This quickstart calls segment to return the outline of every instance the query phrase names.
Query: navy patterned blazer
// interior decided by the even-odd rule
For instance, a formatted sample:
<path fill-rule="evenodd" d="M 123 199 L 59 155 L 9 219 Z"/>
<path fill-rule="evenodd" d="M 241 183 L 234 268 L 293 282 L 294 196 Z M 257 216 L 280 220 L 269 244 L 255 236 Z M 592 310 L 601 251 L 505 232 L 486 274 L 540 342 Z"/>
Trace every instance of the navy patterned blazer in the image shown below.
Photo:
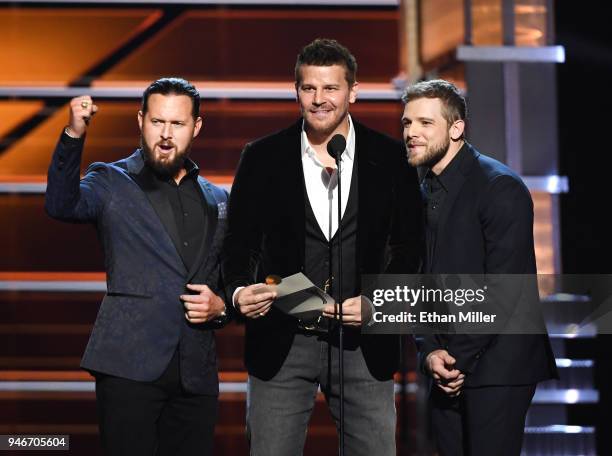
<path fill-rule="evenodd" d="M 187 270 L 175 246 L 179 235 L 170 222 L 165 224 L 161 220 L 173 220 L 169 203 L 156 190 L 144 192 L 135 180 L 145 164 L 140 149 L 128 157 L 113 163 L 92 163 L 81 181 L 79 171 L 84 140 L 75 140 L 63 134 L 57 145 L 49 168 L 45 207 L 48 214 L 55 219 L 77 223 L 91 223 L 95 225 L 104 250 L 107 289 L 81 363 L 84 369 L 138 381 L 154 381 L 164 372 L 178 345 L 180 350 L 181 382 L 187 391 L 197 394 L 218 395 L 218 376 L 213 324 L 191 324 L 184 318 L 184 308 L 179 296 L 187 292 L 185 285 L 189 283 L 207 284 L 217 294 L 221 293 L 219 262 L 221 242 L 224 235 L 227 192 L 198 177 L 198 182 L 207 205 L 207 226 L 202 228 L 206 233 L 193 268 Z"/>

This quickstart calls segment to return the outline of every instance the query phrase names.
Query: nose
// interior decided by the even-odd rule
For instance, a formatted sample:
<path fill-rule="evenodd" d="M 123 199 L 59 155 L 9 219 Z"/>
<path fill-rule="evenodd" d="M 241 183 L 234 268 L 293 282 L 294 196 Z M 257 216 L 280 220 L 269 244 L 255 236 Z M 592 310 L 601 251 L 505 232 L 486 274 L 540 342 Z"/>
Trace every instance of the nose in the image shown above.
<path fill-rule="evenodd" d="M 405 139 L 412 138 L 416 136 L 418 136 L 417 133 L 417 128 L 414 122 L 404 126 L 404 131 Z"/>
<path fill-rule="evenodd" d="M 162 139 L 166 140 L 172 138 L 172 127 L 170 122 L 166 122 L 168 123 L 164 123 L 164 125 L 162 129 L 161 134 Z"/>
<path fill-rule="evenodd" d="M 324 103 L 324 96 L 323 90 L 319 89 L 317 89 L 314 94 L 314 96 L 313 103 L 316 105 L 320 105 Z"/>

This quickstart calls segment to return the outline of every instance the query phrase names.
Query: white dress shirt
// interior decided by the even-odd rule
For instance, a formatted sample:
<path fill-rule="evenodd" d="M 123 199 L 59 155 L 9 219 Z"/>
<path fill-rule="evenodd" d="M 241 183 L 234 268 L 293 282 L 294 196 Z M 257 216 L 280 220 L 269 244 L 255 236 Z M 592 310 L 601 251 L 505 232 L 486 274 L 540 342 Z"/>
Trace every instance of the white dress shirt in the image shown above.
<path fill-rule="evenodd" d="M 302 163 L 307 194 L 311 207 L 322 232 L 328 241 L 332 238 L 338 228 L 337 209 L 338 202 L 337 179 L 337 171 L 335 167 L 331 177 L 325 167 L 317 157 L 315 150 L 311 147 L 305 131 L 302 126 L 301 141 Z M 354 161 L 355 147 L 355 134 L 352 120 L 349 114 L 349 132 L 346 141 L 346 148 L 341 155 L 341 170 L 342 216 L 346 210 L 351 182 Z M 237 287 L 232 296 L 232 302 L 236 308 L 236 295 L 243 287 Z"/>
<path fill-rule="evenodd" d="M 306 132 L 302 126 L 301 141 L 302 164 L 307 195 L 312 209 L 322 232 L 328 241 L 333 237 L 338 228 L 338 208 L 337 170 L 335 167 L 331 177 L 322 162 L 317 158 L 316 153 L 310 144 Z M 347 205 L 351 183 L 355 150 L 355 134 L 353 124 L 350 116 L 348 116 L 349 130 L 346 140 L 346 148 L 341 155 L 341 165 L 342 215 L 344 215 Z"/>

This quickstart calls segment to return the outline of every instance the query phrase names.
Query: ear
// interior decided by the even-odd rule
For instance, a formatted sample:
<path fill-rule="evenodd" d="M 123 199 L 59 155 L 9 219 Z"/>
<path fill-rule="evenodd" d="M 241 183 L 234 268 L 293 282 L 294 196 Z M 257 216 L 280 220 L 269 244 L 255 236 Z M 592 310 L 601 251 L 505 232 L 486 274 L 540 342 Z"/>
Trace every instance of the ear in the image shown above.
<path fill-rule="evenodd" d="M 202 117 L 198 117 L 195 121 L 194 131 L 193 134 L 193 138 L 195 138 L 199 133 L 201 129 L 203 120 Z"/>
<path fill-rule="evenodd" d="M 142 111 L 138 111 L 137 118 L 138 123 L 140 131 L 142 132 L 143 123 L 143 119 L 144 115 L 143 115 Z"/>
<path fill-rule="evenodd" d="M 465 122 L 462 120 L 457 120 L 450 126 L 449 130 L 449 134 L 450 138 L 454 141 L 458 140 L 463 136 L 465 127 Z"/>
<path fill-rule="evenodd" d="M 349 96 L 349 103 L 355 103 L 356 101 L 359 87 L 359 83 L 357 82 L 355 82 L 350 89 Z"/>

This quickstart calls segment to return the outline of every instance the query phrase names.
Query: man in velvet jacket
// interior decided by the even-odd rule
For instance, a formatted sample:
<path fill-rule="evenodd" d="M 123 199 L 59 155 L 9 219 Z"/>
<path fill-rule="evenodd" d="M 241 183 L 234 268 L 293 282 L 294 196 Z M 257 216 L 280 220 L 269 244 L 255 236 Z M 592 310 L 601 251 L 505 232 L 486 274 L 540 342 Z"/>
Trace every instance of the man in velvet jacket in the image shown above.
<path fill-rule="evenodd" d="M 324 394 L 333 417 L 338 423 L 339 413 L 338 380 L 338 342 L 337 327 L 324 332 L 284 314 L 273 306 L 275 290 L 261 282 L 270 274 L 284 277 L 302 272 L 320 288 L 331 285 L 329 292 L 338 303 L 337 270 L 337 185 L 335 162 L 326 152 L 327 142 L 337 133 L 344 135 L 348 143 L 342 155 L 343 297 L 351 297 L 343 301 L 345 332 L 345 449 L 349 455 L 395 455 L 395 416 L 393 376 L 399 360 L 399 341 L 398 337 L 361 335 L 360 274 L 381 272 L 414 273 L 420 261 L 420 200 L 416 171 L 408 166 L 401 143 L 369 129 L 350 117 L 347 111 L 357 96 L 356 63 L 349 51 L 334 40 L 318 39 L 304 48 L 298 57 L 295 71 L 297 96 L 303 118 L 286 129 L 248 144 L 244 149 L 231 192 L 223 260 L 224 279 L 235 306 L 246 319 L 245 361 L 248 369 L 247 430 L 252 455 L 294 455 L 302 453 L 309 419 L 319 385 Z M 329 317 L 334 315 L 334 305 L 323 311 Z"/>
<path fill-rule="evenodd" d="M 53 217 L 65 221 L 95 224 L 104 249 L 107 278 L 107 290 L 81 363 L 96 379 L 96 392 L 101 438 L 106 453 L 113 455 L 178 455 L 211 454 L 218 395 L 218 377 L 213 329 L 225 320 L 225 305 L 218 295 L 221 291 L 219 263 L 218 259 L 224 231 L 227 193 L 198 176 L 198 167 L 188 156 L 192 142 L 199 132 L 202 121 L 199 115 L 199 93 L 189 82 L 177 78 L 164 78 L 154 82 L 145 90 L 138 120 L 141 132 L 141 147 L 129 157 L 114 163 L 93 163 L 80 181 L 80 165 L 85 136 L 90 121 L 98 109 L 89 96 L 77 97 L 70 102 L 70 120 L 58 143 L 49 170 L 45 209 Z"/>
<path fill-rule="evenodd" d="M 434 80 L 416 84 L 406 90 L 402 101 L 406 103 L 402 121 L 409 162 L 424 172 L 422 185 L 426 200 L 425 217 L 426 250 L 424 272 L 430 274 L 536 274 L 533 234 L 533 206 L 530 193 L 518 176 L 502 163 L 481 154 L 464 140 L 466 109 L 465 100 L 455 86 L 445 81 Z M 505 334 L 444 334 L 425 336 L 421 349 L 424 370 L 433 380 L 430 401 L 434 436 L 441 456 L 520 455 L 526 414 L 534 394 L 537 382 L 557 377 L 556 366 L 548 337 L 542 324 L 542 333 L 525 335 Z M 538 308 L 529 309 L 533 322 L 542 318 Z"/>

